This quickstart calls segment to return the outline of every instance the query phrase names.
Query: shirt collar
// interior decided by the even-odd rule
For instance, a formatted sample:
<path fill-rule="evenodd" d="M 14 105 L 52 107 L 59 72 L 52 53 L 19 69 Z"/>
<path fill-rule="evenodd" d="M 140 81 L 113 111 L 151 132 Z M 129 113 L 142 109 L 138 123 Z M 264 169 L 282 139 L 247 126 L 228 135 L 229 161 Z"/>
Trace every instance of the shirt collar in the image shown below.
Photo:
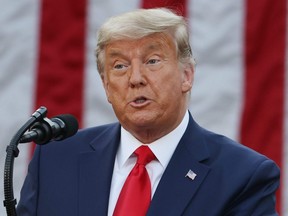
<path fill-rule="evenodd" d="M 186 111 L 184 117 L 179 125 L 172 131 L 168 134 L 153 142 L 148 145 L 151 150 L 155 155 L 165 170 L 176 148 L 188 125 L 189 117 L 188 111 Z M 137 148 L 143 144 L 138 140 L 130 133 L 121 126 L 121 136 L 119 149 L 117 153 L 117 158 L 120 169 Z"/>

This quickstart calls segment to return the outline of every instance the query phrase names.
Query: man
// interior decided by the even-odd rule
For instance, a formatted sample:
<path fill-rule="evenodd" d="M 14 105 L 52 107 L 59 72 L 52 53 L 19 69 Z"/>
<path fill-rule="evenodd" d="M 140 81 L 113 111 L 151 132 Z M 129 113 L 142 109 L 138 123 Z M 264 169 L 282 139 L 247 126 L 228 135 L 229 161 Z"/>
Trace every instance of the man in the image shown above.
<path fill-rule="evenodd" d="M 47 145 L 37 147 L 33 158 L 21 193 L 21 197 L 17 210 L 19 215 L 61 216 L 118 215 L 145 215 L 156 216 L 201 215 L 205 216 L 228 215 L 277 215 L 275 208 L 275 193 L 279 184 L 279 170 L 274 162 L 254 151 L 223 136 L 212 133 L 200 127 L 193 119 L 188 110 L 188 102 L 194 76 L 194 62 L 189 43 L 189 37 L 186 23 L 183 17 L 177 15 L 166 9 L 143 9 L 110 18 L 99 30 L 96 52 L 98 70 L 102 79 L 108 100 L 112 106 L 119 122 L 112 124 L 81 130 L 75 136 L 60 142 L 53 142 Z M 125 190 L 130 187 L 135 166 L 146 175 L 145 190 L 136 195 L 137 188 Z M 141 164 L 137 150 L 139 146 L 147 146 L 150 156 L 149 163 Z M 141 200 L 148 197 L 148 202 Z M 127 201 L 132 192 L 127 205 Z"/>

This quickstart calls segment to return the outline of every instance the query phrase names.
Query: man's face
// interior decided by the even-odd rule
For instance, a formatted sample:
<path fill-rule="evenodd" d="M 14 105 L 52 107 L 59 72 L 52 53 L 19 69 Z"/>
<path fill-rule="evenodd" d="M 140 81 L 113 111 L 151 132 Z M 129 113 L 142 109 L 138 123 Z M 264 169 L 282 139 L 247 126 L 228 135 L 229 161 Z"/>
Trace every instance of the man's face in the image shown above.
<path fill-rule="evenodd" d="M 157 33 L 138 40 L 120 40 L 112 42 L 105 47 L 105 57 L 104 74 L 102 78 L 108 101 L 112 104 L 115 114 L 124 128 L 129 131 L 145 130 L 163 130 L 169 132 L 175 128 L 180 122 L 186 110 L 186 94 L 191 89 L 193 77 L 193 69 L 190 67 L 180 66 L 177 56 L 175 43 L 171 36 L 161 33 Z"/>

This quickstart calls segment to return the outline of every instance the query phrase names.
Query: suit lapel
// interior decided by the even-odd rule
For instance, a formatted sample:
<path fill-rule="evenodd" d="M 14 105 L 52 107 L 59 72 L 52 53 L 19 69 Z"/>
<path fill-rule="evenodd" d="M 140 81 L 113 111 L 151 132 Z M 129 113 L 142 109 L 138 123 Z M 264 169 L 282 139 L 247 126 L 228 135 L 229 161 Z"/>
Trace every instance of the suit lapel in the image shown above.
<path fill-rule="evenodd" d="M 190 117 L 188 127 L 178 145 L 162 177 L 154 195 L 147 215 L 149 216 L 156 215 L 181 215 L 188 204 L 207 175 L 210 168 L 200 162 L 210 157 L 202 136 L 200 127 L 195 123 L 191 116 Z M 189 171 L 191 169 L 190 177 L 185 177 Z M 195 173 L 196 177 L 192 175 Z"/>
<path fill-rule="evenodd" d="M 93 215 L 107 215 L 111 180 L 114 166 L 114 162 L 119 142 L 120 132 L 120 126 L 118 125 L 111 130 L 107 133 L 103 133 L 98 137 L 91 142 L 91 151 L 79 154 L 79 211 L 78 215 L 92 216 Z"/>
<path fill-rule="evenodd" d="M 202 129 L 198 126 L 190 116 L 188 127 L 178 145 L 161 179 L 154 195 L 149 209 L 147 214 L 148 216 L 161 215 L 181 215 L 188 204 L 207 175 L 210 168 L 200 162 L 210 157 L 206 147 L 204 139 L 201 132 Z M 114 162 L 120 138 L 120 125 L 116 125 L 113 129 L 103 133 L 91 142 L 91 151 L 79 154 L 79 210 L 78 215 L 92 216 L 93 215 L 107 215 L 111 181 L 114 166 Z M 197 175 L 194 180 L 186 176 L 190 169 Z"/>

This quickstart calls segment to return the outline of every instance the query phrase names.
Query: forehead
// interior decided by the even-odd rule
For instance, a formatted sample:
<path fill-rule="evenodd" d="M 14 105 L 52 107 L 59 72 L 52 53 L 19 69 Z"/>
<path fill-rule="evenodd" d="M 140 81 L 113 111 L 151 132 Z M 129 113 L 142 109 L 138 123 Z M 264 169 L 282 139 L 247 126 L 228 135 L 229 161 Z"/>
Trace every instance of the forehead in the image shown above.
<path fill-rule="evenodd" d="M 159 33 L 154 33 L 156 34 L 149 35 L 139 39 L 128 39 L 116 40 L 111 42 L 106 45 L 105 50 L 106 55 L 110 57 L 121 54 L 122 53 L 135 51 L 136 50 L 144 52 L 165 50 L 165 51 L 169 50 L 171 51 L 176 49 L 176 45 L 173 38 L 169 34 Z"/>

